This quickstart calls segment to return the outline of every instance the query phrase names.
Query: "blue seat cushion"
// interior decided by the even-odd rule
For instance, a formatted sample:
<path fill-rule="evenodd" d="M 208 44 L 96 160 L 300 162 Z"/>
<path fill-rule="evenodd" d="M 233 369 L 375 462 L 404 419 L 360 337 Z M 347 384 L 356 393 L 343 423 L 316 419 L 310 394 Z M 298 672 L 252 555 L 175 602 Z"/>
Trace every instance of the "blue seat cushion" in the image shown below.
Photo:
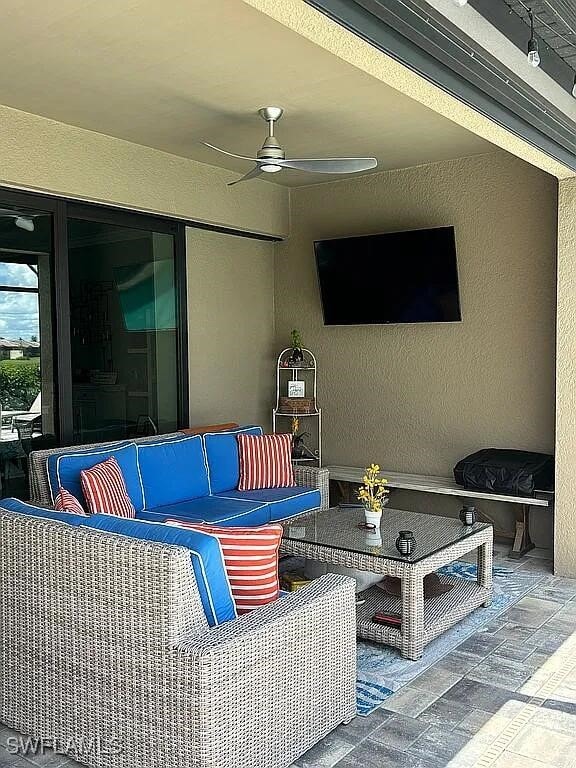
<path fill-rule="evenodd" d="M 87 519 L 84 515 L 47 509 L 32 503 L 24 502 L 15 498 L 4 498 L 0 500 L 0 509 L 23 514 L 67 523 L 71 525 L 79 525 Z"/>
<path fill-rule="evenodd" d="M 207 496 L 201 498 L 144 511 L 137 513 L 137 519 L 144 520 L 161 521 L 171 518 L 229 526 L 258 526 L 270 522 L 270 506 L 262 502 L 225 498 L 221 498 L 217 496 Z"/>
<path fill-rule="evenodd" d="M 83 502 L 84 498 L 81 485 L 80 472 L 108 459 L 114 457 L 119 464 L 126 486 L 128 494 L 137 512 L 144 508 L 142 487 L 135 443 L 118 443 L 112 448 L 92 448 L 79 451 L 62 452 L 50 455 L 47 461 L 47 471 L 52 499 L 53 503 L 61 486 L 74 495 L 77 499 Z"/>
<path fill-rule="evenodd" d="M 81 518 L 85 527 L 126 535 L 138 539 L 182 546 L 191 551 L 191 561 L 203 606 L 209 626 L 214 626 L 233 619 L 237 616 L 219 542 L 215 537 L 198 531 L 183 529 L 172 526 L 155 524 L 109 515 L 96 514 L 88 518 Z"/>
<path fill-rule="evenodd" d="M 235 490 L 217 494 L 219 498 L 245 502 L 250 501 L 265 504 L 269 507 L 270 517 L 270 522 L 278 521 L 319 508 L 321 504 L 321 495 L 318 489 L 301 487 L 275 488 L 242 491 Z"/>
<path fill-rule="evenodd" d="M 209 494 L 208 474 L 201 435 L 188 436 L 180 435 L 156 440 L 136 445 L 139 466 L 141 476 L 144 502 L 143 507 L 148 510 L 204 496 Z"/>
<path fill-rule="evenodd" d="M 258 426 L 246 426 L 238 429 L 222 432 L 204 434 L 203 437 L 209 473 L 210 492 L 214 494 L 237 488 L 239 480 L 239 456 L 236 436 L 239 434 L 262 435 L 264 430 Z"/>

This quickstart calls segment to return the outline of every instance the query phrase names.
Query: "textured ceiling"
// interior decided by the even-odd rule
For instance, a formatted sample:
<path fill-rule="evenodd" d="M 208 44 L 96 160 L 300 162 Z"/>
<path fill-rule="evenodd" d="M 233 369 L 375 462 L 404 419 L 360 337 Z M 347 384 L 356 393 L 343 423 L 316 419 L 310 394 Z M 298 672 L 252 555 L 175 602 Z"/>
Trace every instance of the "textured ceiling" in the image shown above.
<path fill-rule="evenodd" d="M 216 154 L 199 144 L 204 139 L 240 154 L 254 155 L 264 139 L 266 126 L 257 115 L 257 108 L 268 104 L 283 106 L 287 111 L 276 132 L 289 157 L 340 155 L 376 155 L 381 170 L 406 167 L 491 151 L 492 145 L 317 46 L 239 0 L 89 0 L 60 0 L 56 3 L 32 0 L 5 6 L 0 27 L 0 102 L 9 106 L 242 173 L 249 169 L 251 164 Z M 332 176 L 283 172 L 274 176 L 273 182 L 297 185 L 329 180 Z"/>
<path fill-rule="evenodd" d="M 529 29 L 530 23 L 528 9 L 531 9 L 534 15 L 534 28 L 537 35 L 551 48 L 571 67 L 576 71 L 576 4 L 571 0 L 534 0 L 530 2 L 517 0 L 503 0 L 510 10 L 524 20 Z"/>

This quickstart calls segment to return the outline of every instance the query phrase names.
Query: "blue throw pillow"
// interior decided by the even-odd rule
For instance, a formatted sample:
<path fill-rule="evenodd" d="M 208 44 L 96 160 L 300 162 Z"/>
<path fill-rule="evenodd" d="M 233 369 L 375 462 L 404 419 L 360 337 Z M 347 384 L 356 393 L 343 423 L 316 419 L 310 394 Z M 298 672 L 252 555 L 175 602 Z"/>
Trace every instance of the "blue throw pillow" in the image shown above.
<path fill-rule="evenodd" d="M 0 509 L 23 514 L 30 516 L 59 521 L 68 523 L 72 525 L 79 525 L 87 519 L 84 515 L 58 511 L 51 509 L 47 509 L 32 503 L 24 502 L 15 498 L 5 498 L 0 500 Z"/>
<path fill-rule="evenodd" d="M 236 436 L 239 434 L 262 435 L 263 431 L 262 427 L 256 426 L 246 426 L 226 432 L 207 433 L 203 436 L 208 466 L 210 488 L 210 492 L 214 494 L 237 488 L 239 480 L 239 456 Z"/>
<path fill-rule="evenodd" d="M 136 447 L 134 443 L 120 443 L 110 448 L 93 448 L 67 453 L 63 452 L 49 456 L 47 462 L 47 471 L 51 494 L 53 502 L 61 487 L 65 488 L 82 502 L 84 498 L 81 486 L 80 473 L 82 469 L 88 469 L 101 462 L 113 456 L 119 464 L 126 486 L 128 494 L 136 511 L 141 511 L 143 507 L 143 492 L 138 464 Z"/>
<path fill-rule="evenodd" d="M 182 435 L 139 444 L 136 447 L 142 483 L 145 509 L 152 510 L 158 507 L 174 504 L 209 495 L 209 489 L 207 469 L 201 435 L 187 436 Z"/>
<path fill-rule="evenodd" d="M 141 522 L 115 516 L 98 514 L 88 518 L 81 518 L 83 526 L 116 533 L 139 539 L 181 546 L 190 550 L 192 565 L 206 617 L 209 625 L 214 626 L 233 619 L 237 616 L 223 559 L 222 551 L 216 538 L 198 531 L 182 529 L 173 526 Z"/>

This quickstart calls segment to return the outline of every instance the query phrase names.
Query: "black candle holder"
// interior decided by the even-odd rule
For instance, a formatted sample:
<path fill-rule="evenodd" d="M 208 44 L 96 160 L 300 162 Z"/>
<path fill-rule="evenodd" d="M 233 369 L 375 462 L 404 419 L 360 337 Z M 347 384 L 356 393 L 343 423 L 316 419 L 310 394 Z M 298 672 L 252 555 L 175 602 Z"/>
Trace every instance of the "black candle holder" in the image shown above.
<path fill-rule="evenodd" d="M 404 530 L 405 531 L 400 531 L 395 543 L 395 545 L 399 553 L 404 556 L 408 556 L 412 554 L 416 548 L 416 541 L 413 532 Z"/>
<path fill-rule="evenodd" d="M 463 505 L 463 506 L 459 514 L 459 517 L 463 525 L 468 526 L 472 526 L 476 521 L 476 510 L 474 505 Z"/>

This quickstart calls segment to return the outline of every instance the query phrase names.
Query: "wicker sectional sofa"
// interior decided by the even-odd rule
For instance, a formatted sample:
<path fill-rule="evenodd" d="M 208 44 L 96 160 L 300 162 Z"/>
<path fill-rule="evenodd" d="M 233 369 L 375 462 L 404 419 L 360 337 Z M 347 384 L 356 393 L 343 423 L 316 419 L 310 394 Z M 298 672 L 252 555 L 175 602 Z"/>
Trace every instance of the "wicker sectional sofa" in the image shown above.
<path fill-rule="evenodd" d="M 336 726 L 355 715 L 356 642 L 354 581 L 331 574 L 248 614 L 233 618 L 216 595 L 224 591 L 213 578 L 219 566 L 214 551 L 185 538 L 196 534 L 161 524 L 165 516 L 201 519 L 210 513 L 212 522 L 228 525 L 256 524 L 299 514 L 307 505 L 327 505 L 327 471 L 295 468 L 297 487 L 280 494 L 241 497 L 233 488 L 233 435 L 206 441 L 206 436 L 189 438 L 177 434 L 117 443 L 34 452 L 30 457 L 31 503 L 0 499 L 0 722 L 36 738 L 55 742 L 59 750 L 92 767 L 114 768 L 282 768 L 289 765 Z M 77 482 L 67 462 L 102 461 L 111 450 L 126 469 L 127 486 L 133 498 L 143 491 L 135 521 L 100 515 L 85 517 L 53 510 L 54 483 Z M 179 504 L 157 505 L 172 494 Z M 128 476 L 135 453 L 137 474 Z"/>
<path fill-rule="evenodd" d="M 91 466 L 113 454 L 120 463 L 138 519 L 158 522 L 172 517 L 221 525 L 259 525 L 284 519 L 318 508 L 328 508 L 329 471 L 315 467 L 294 466 L 296 488 L 283 488 L 252 491 L 238 491 L 238 460 L 237 433 L 262 434 L 262 428 L 249 426 L 222 432 L 191 436 L 178 433 L 121 441 L 35 451 L 29 457 L 31 500 L 51 506 L 61 484 L 81 499 L 78 466 L 66 469 L 75 459 Z"/>
<path fill-rule="evenodd" d="M 36 738 L 55 740 L 58 748 L 89 766 L 105 768 L 282 768 L 290 764 L 332 729 L 355 715 L 355 637 L 354 582 L 348 578 L 331 574 L 252 613 L 210 628 L 203 610 L 188 551 L 181 547 L 142 540 L 0 509 L 0 722 Z"/>

